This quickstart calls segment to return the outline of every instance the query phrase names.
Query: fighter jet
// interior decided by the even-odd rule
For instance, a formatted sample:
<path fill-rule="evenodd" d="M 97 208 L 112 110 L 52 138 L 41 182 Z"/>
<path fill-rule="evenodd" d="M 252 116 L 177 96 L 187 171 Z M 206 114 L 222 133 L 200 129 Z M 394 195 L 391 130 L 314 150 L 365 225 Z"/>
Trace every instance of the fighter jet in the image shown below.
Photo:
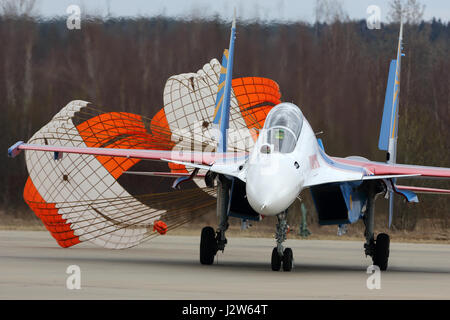
<path fill-rule="evenodd" d="M 110 147 L 119 140 L 146 129 L 142 125 L 132 133 L 121 131 L 106 143 L 90 143 L 88 138 L 99 132 L 107 133 L 115 130 L 114 119 L 123 115 L 115 114 L 108 117 L 112 129 L 92 130 L 97 125 L 106 123 L 105 117 L 97 116 L 95 121 L 87 121 L 75 126 L 71 118 L 88 103 L 76 101 L 70 104 L 28 143 L 18 142 L 8 149 L 9 156 L 15 157 L 23 150 L 27 151 L 27 163 L 31 180 L 28 190 L 33 190 L 34 198 L 44 199 L 46 204 L 55 203 L 51 206 L 53 220 L 46 225 L 62 246 L 70 246 L 84 240 L 96 239 L 98 244 L 118 248 L 129 247 L 140 242 L 151 226 L 162 234 L 166 231 L 164 222 L 156 218 L 139 220 L 133 213 L 118 215 L 126 204 L 117 205 L 113 214 L 110 204 L 107 210 L 91 201 L 105 201 L 122 193 L 113 181 L 101 190 L 94 189 L 110 173 L 116 180 L 122 173 L 174 178 L 174 188 L 180 188 L 181 183 L 190 180 L 204 179 L 206 186 L 214 188 L 219 219 L 218 228 L 207 226 L 202 229 L 200 245 L 200 263 L 208 265 L 213 264 L 217 251 L 224 250 L 227 243 L 226 234 L 230 217 L 237 217 L 243 221 L 260 220 L 265 216 L 276 216 L 278 220 L 276 227 L 276 245 L 272 250 L 271 269 L 289 271 L 293 268 L 293 251 L 283 246 L 288 230 L 287 218 L 288 209 L 305 189 L 310 189 L 321 225 L 350 225 L 362 219 L 365 226 L 365 252 L 381 270 L 386 270 L 388 265 L 390 238 L 386 233 L 374 234 L 375 199 L 381 194 L 390 199 L 390 222 L 393 214 L 392 200 L 395 193 L 410 202 L 418 201 L 417 193 L 450 194 L 450 190 L 397 185 L 402 178 L 450 178 L 450 168 L 445 168 L 397 164 L 396 157 L 403 27 L 401 23 L 396 60 L 391 61 L 378 148 L 387 151 L 387 162 L 377 162 L 354 156 L 345 158 L 333 157 L 327 154 L 323 144 L 303 114 L 300 107 L 290 102 L 265 103 L 267 113 L 255 113 L 262 106 L 257 103 L 243 109 L 243 99 L 238 99 L 238 86 L 232 78 L 236 24 L 235 18 L 232 23 L 229 47 L 225 50 L 221 65 L 216 60 L 195 74 L 187 74 L 168 82 L 165 91 L 165 122 L 175 146 L 184 135 L 176 131 L 175 125 L 187 127 L 192 119 L 202 120 L 200 134 L 207 135 L 209 140 L 215 147 L 209 151 L 182 148 L 162 149 L 155 147 Z M 127 170 L 135 163 L 108 168 L 106 159 L 155 160 L 186 168 L 185 172 L 143 172 Z M 263 128 L 249 131 L 250 126 L 244 114 L 251 111 Z M 252 87 L 246 86 L 247 79 L 242 80 L 242 88 L 254 88 L 258 81 L 266 93 L 272 83 L 255 77 Z M 69 131 L 83 137 L 76 143 L 66 144 L 68 139 L 64 134 Z M 83 210 L 76 211 L 65 205 L 76 200 L 83 205 Z M 234 124 L 238 121 L 247 121 L 243 132 L 239 132 Z M 80 166 L 89 155 L 90 172 Z M 73 191 L 84 187 L 84 182 L 99 177 L 81 192 Z M 56 134 L 48 135 L 52 127 L 65 128 Z M 247 90 L 242 96 L 249 101 L 252 93 Z M 137 118 L 127 115 L 131 127 Z M 68 190 L 68 181 L 75 181 L 76 186 Z M 142 209 L 143 203 L 133 203 L 134 208 Z M 83 123 L 90 124 L 89 137 Z M 62 171 L 81 173 L 72 176 Z M 107 186 L 114 186 L 115 194 L 107 193 L 113 188 Z M 200 109 L 203 102 L 208 108 Z M 53 155 L 42 158 L 43 153 Z"/>

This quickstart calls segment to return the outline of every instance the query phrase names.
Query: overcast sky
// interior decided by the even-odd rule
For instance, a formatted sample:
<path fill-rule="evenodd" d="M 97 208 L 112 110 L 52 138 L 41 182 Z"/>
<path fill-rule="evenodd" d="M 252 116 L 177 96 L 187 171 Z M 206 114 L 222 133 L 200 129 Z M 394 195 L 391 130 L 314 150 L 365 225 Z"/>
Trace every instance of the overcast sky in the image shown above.
<path fill-rule="evenodd" d="M 174 17 L 188 17 L 194 15 L 198 17 L 212 17 L 217 14 L 224 19 L 231 19 L 234 6 L 236 7 L 238 18 L 249 19 L 258 18 L 262 20 L 295 21 L 301 20 L 310 22 L 314 22 L 314 9 L 316 0 L 248 0 L 242 1 L 234 0 L 109 0 L 37 0 L 37 13 L 45 17 L 66 15 L 66 8 L 71 4 L 76 4 L 89 13 L 107 17 L 108 11 L 111 16 L 134 16 L 139 15 L 152 16 L 161 14 Z M 342 4 L 344 9 L 351 19 L 364 19 L 369 15 L 365 12 L 369 5 L 378 5 L 381 10 L 381 20 L 386 22 L 386 17 L 389 11 L 389 0 L 339 0 Z M 439 18 L 447 23 L 450 19 L 450 0 L 420 0 L 421 3 L 426 5 L 424 19 L 429 20 L 433 17 Z"/>

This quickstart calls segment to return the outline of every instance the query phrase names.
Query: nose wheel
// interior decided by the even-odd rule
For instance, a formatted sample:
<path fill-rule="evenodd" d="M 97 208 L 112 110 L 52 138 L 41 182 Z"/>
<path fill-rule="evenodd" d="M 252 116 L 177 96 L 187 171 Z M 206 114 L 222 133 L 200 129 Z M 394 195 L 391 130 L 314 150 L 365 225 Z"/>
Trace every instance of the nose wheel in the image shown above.
<path fill-rule="evenodd" d="M 274 248 L 273 248 L 271 260 L 271 266 L 273 271 L 279 271 L 281 267 L 282 261 L 282 256 L 281 258 L 276 247 Z"/>
<path fill-rule="evenodd" d="M 283 251 L 283 255 L 281 257 L 278 252 L 278 248 L 275 247 L 272 252 L 271 265 L 273 271 L 279 271 L 283 266 L 283 271 L 291 271 L 293 267 L 294 264 L 293 253 L 291 248 L 287 248 Z"/>
<path fill-rule="evenodd" d="M 286 248 L 283 253 L 283 270 L 286 271 L 291 271 L 293 267 L 293 253 L 291 248 Z"/>

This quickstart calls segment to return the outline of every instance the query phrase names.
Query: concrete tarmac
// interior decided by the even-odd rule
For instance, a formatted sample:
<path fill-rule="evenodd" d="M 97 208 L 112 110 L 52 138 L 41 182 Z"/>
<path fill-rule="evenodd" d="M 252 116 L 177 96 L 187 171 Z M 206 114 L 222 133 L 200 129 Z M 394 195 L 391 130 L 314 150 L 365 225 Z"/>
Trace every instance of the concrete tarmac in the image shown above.
<path fill-rule="evenodd" d="M 49 233 L 37 231 L 0 231 L 0 299 L 450 299 L 450 245 L 405 243 L 392 243 L 388 272 L 382 272 L 380 280 L 381 288 L 369 290 L 367 286 L 367 268 L 372 261 L 363 254 L 363 241 L 289 240 L 285 244 L 293 249 L 295 264 L 293 272 L 273 272 L 270 267 L 270 256 L 275 240 L 265 238 L 229 238 L 225 253 L 219 253 L 214 265 L 204 266 L 199 263 L 199 237 L 169 236 L 158 237 L 135 248 L 123 250 L 107 250 L 83 243 L 68 249 L 60 248 Z M 70 275 L 65 272 L 70 265 L 78 265 L 81 271 L 81 289 L 68 290 L 65 283 Z"/>

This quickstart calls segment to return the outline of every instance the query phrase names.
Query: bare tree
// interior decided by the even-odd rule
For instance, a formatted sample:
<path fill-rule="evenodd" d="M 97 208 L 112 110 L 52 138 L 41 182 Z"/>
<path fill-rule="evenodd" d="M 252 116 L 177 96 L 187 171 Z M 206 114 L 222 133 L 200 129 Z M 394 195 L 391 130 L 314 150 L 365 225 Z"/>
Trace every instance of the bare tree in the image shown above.
<path fill-rule="evenodd" d="M 36 4 L 36 0 L 0 0 L 0 8 L 3 14 L 7 16 L 31 16 L 35 14 Z"/>
<path fill-rule="evenodd" d="M 329 24 L 338 21 L 343 21 L 348 20 L 348 15 L 343 8 L 343 4 L 337 0 L 316 0 L 315 10 L 316 22 L 324 22 Z"/>
<path fill-rule="evenodd" d="M 425 9 L 425 5 L 423 5 L 417 0 L 391 0 L 390 5 L 390 10 L 388 16 L 388 20 L 391 22 L 400 22 L 401 18 L 403 18 L 403 22 L 413 24 L 418 24 L 422 20 L 424 13 Z"/>

